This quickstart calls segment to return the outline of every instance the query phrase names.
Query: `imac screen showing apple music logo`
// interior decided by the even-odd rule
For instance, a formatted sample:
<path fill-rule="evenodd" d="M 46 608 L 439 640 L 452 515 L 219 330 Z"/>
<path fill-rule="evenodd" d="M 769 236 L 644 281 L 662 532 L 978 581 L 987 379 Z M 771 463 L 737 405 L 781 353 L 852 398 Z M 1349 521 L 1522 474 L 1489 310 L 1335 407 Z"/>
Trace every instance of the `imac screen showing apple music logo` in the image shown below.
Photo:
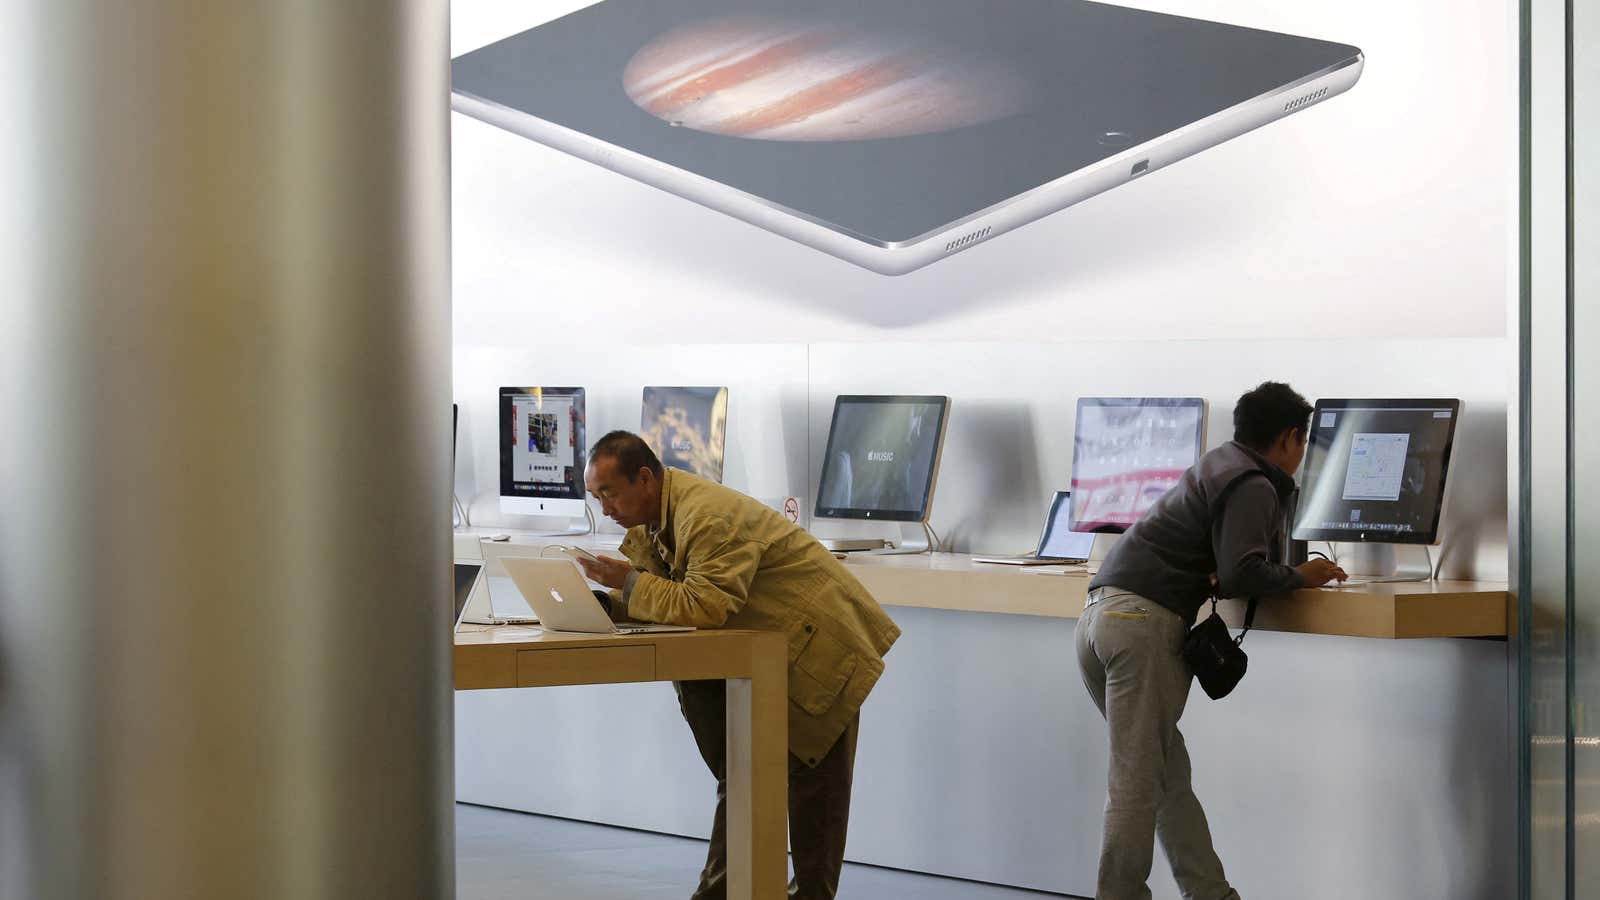
<path fill-rule="evenodd" d="M 850 518 L 920 514 L 926 506 L 939 445 L 944 409 L 942 397 L 920 402 L 858 402 L 842 397 L 836 409 L 819 489 L 818 506 Z"/>

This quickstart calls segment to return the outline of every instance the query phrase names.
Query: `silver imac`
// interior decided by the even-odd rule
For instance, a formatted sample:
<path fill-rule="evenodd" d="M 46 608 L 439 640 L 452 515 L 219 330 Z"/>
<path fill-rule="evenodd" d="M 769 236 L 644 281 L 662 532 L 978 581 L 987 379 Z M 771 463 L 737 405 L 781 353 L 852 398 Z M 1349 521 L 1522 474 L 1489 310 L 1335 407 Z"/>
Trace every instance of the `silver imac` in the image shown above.
<path fill-rule="evenodd" d="M 1430 546 L 1438 542 L 1447 477 L 1461 405 L 1458 399 L 1389 399 L 1318 399 L 1312 415 L 1301 491 L 1292 536 L 1295 540 L 1387 545 L 1346 569 L 1361 573 L 1344 584 L 1362 584 L 1378 581 L 1425 581 L 1435 577 Z M 1420 545 L 1422 561 L 1405 566 L 1398 562 L 1394 545 Z"/>
<path fill-rule="evenodd" d="M 569 527 L 550 534 L 577 534 L 592 531 L 592 513 L 588 510 L 583 479 L 586 455 L 585 392 L 581 387 L 501 387 L 499 391 L 499 470 L 501 511 L 510 514 L 569 520 Z M 583 526 L 570 524 L 583 519 Z"/>
<path fill-rule="evenodd" d="M 843 395 L 836 398 L 819 485 L 815 517 L 915 524 L 917 532 L 896 546 L 887 546 L 884 541 L 823 541 L 830 549 L 923 552 L 929 549 L 927 522 L 933 499 L 950 402 L 947 396 L 907 395 Z"/>
<path fill-rule="evenodd" d="M 640 435 L 666 466 L 678 468 L 720 483 L 724 470 L 729 391 L 726 387 L 674 387 L 648 386 L 643 389 Z"/>
<path fill-rule="evenodd" d="M 1206 406 L 1202 398 L 1079 398 L 1075 428 L 1069 524 L 1074 531 L 1122 533 L 1179 481 L 1184 472 L 1197 462 L 1203 449 Z"/>

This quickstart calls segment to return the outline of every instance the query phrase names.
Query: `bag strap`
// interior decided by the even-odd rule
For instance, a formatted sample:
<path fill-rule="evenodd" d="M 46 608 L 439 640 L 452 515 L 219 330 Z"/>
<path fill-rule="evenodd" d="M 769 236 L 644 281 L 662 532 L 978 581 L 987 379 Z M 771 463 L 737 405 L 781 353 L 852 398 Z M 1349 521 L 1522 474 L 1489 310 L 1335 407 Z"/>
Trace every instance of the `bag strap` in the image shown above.
<path fill-rule="evenodd" d="M 1248 599 L 1243 629 L 1240 634 L 1235 640 L 1236 645 L 1241 643 L 1253 624 L 1258 602 L 1257 598 L 1253 597 Z M 1217 615 L 1218 598 L 1214 595 L 1211 599 L 1212 614 Z"/>

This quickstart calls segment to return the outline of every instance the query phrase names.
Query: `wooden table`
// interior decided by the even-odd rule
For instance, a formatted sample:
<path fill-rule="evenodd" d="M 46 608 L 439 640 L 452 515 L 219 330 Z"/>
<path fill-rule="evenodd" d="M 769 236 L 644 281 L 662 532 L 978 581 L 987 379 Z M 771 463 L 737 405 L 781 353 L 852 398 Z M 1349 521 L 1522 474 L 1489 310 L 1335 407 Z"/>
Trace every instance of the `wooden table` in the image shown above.
<path fill-rule="evenodd" d="M 529 626 L 467 626 L 455 635 L 454 680 L 456 690 L 515 688 L 673 680 L 727 679 L 727 785 L 728 897 L 744 900 L 779 900 L 787 894 L 787 651 L 783 635 L 773 632 L 721 630 L 631 635 L 589 635 L 547 632 Z"/>
<path fill-rule="evenodd" d="M 1256 630 L 1390 639 L 1436 637 L 1502 637 L 1514 632 L 1515 615 L 1505 583 L 1440 581 L 1412 583 L 1382 583 L 1339 588 L 1302 589 L 1280 597 L 1266 598 L 1257 606 Z M 849 570 L 885 605 L 1069 618 L 1082 615 L 1090 577 L 1085 571 L 1068 571 L 1061 567 L 1021 567 L 976 563 L 967 555 L 941 553 L 903 556 L 852 556 Z M 1227 600 L 1218 606 L 1223 616 L 1233 627 L 1242 627 L 1245 603 Z"/>
<path fill-rule="evenodd" d="M 1434 582 L 1373 584 L 1343 588 L 1308 589 L 1264 600 L 1257 609 L 1256 630 L 1391 639 L 1439 637 L 1505 637 L 1516 633 L 1517 613 L 1505 582 L 1438 581 Z M 1077 619 L 1082 613 L 1090 577 L 1087 572 L 1050 566 L 1026 567 L 977 563 L 967 554 L 934 553 L 914 555 L 849 555 L 846 565 L 884 607 L 908 607 Z M 539 553 L 539 547 L 564 540 L 581 542 L 597 552 L 616 554 L 617 537 L 545 538 L 513 533 L 512 543 L 494 544 L 491 554 Z M 1235 628 L 1242 627 L 1244 602 L 1228 601 L 1219 605 L 1224 618 Z M 458 535 L 458 552 L 483 553 L 474 534 Z"/>

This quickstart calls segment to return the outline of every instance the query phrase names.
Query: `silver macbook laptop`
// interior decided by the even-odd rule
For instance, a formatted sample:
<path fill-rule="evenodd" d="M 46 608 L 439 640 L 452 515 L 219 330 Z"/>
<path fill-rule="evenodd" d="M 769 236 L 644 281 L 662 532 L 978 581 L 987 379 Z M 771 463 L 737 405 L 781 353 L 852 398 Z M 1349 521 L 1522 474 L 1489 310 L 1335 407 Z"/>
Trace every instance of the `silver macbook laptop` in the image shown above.
<path fill-rule="evenodd" d="M 974 558 L 973 562 L 999 564 L 1034 566 L 1039 565 L 1074 565 L 1086 563 L 1094 546 L 1095 534 L 1070 531 L 1068 525 L 1070 502 L 1070 491 L 1058 491 L 1055 495 L 1045 521 L 1037 549 L 1030 555 L 1011 557 L 984 557 Z"/>
<path fill-rule="evenodd" d="M 454 568 L 454 610 L 452 631 L 459 629 L 467 612 L 469 602 L 480 581 L 483 568 L 480 564 L 455 563 Z"/>
<path fill-rule="evenodd" d="M 693 627 L 632 623 L 614 623 L 593 594 L 577 565 L 568 559 L 519 557 L 505 557 L 502 561 L 516 586 L 530 606 L 538 614 L 541 627 L 548 631 L 602 634 L 611 633 L 627 634 L 690 631 Z"/>

